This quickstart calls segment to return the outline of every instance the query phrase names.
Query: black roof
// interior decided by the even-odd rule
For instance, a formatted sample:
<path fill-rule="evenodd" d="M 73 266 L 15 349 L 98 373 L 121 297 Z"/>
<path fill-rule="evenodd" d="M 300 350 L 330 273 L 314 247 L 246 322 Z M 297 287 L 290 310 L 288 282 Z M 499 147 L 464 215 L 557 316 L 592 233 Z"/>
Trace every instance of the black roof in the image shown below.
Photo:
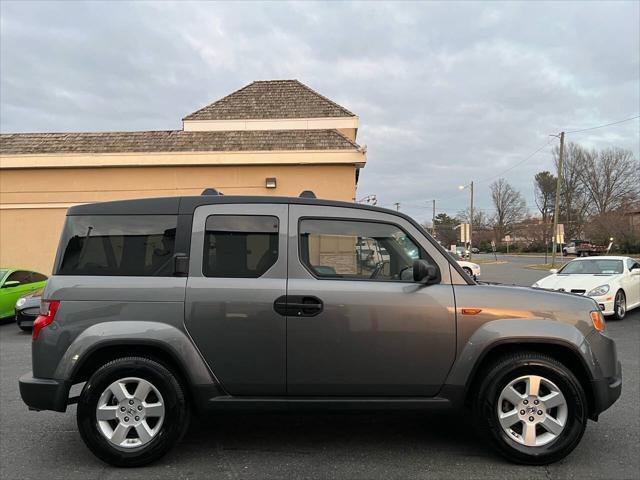
<path fill-rule="evenodd" d="M 349 202 L 321 199 L 297 197 L 224 195 L 198 195 L 200 196 L 162 197 L 126 200 L 94 203 L 74 206 L 68 209 L 67 216 L 82 215 L 145 215 L 149 214 L 162 215 L 172 215 L 183 214 L 192 215 L 196 208 L 203 205 L 226 204 L 244 204 L 248 203 L 259 204 L 295 204 L 327 206 L 353 208 L 391 213 L 408 218 L 397 211 L 373 206 Z"/>

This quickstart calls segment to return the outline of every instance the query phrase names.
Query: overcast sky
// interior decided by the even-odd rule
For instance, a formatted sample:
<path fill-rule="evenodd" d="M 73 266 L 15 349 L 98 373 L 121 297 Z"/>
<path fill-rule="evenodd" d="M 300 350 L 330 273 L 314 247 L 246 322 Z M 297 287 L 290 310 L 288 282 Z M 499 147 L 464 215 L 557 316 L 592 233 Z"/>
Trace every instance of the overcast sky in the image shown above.
<path fill-rule="evenodd" d="M 468 205 L 468 193 L 458 191 L 459 184 L 476 181 L 476 205 L 492 214 L 488 188 L 493 179 L 550 140 L 549 134 L 612 122 L 640 115 L 640 2 L 540 2 L 318 3 L 110 2 L 18 2 L 0 1 L 0 128 L 3 132 L 179 129 L 182 117 L 254 80 L 297 78 L 360 116 L 359 143 L 368 146 L 368 164 L 361 173 L 358 195 L 377 194 L 380 205 L 392 207 L 398 201 L 401 209 L 421 220 L 431 218 L 431 199 L 438 199 L 437 208 L 452 215 Z M 630 149 L 638 159 L 640 148 L 638 119 L 623 124 L 572 135 L 568 138 L 589 147 L 619 146 Z M 522 193 L 533 213 L 533 174 L 552 167 L 550 144 L 522 165 L 503 174 Z"/>

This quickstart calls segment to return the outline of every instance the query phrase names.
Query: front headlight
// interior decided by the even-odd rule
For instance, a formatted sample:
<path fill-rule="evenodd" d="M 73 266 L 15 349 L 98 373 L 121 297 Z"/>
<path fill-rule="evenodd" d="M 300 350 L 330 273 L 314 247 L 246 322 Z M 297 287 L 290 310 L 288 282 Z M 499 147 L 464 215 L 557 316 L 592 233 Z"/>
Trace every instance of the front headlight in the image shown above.
<path fill-rule="evenodd" d="M 608 284 L 606 284 L 597 287 L 591 290 L 587 293 L 587 296 L 600 296 L 604 295 L 609 292 L 610 288 Z"/>
<path fill-rule="evenodd" d="M 24 298 L 20 298 L 16 303 L 16 308 L 22 307 L 26 302 L 26 299 Z"/>

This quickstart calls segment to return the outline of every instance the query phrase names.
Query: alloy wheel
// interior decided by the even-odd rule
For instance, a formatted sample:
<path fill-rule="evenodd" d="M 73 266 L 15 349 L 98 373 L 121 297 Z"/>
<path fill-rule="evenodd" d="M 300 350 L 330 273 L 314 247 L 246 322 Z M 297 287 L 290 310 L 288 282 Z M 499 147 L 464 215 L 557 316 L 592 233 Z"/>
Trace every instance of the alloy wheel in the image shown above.
<path fill-rule="evenodd" d="M 508 383 L 503 389 L 499 397 L 497 413 L 500 425 L 509 438 L 522 445 L 529 447 L 537 447 L 545 445 L 556 439 L 564 430 L 567 424 L 568 412 L 567 402 L 562 392 L 553 382 L 541 376 L 533 375 L 525 375 L 517 378 Z"/>
<path fill-rule="evenodd" d="M 109 385 L 100 396 L 96 409 L 96 419 L 99 431 L 112 445 L 123 448 L 133 448 L 145 445 L 155 438 L 162 426 L 165 415 L 165 408 L 162 396 L 156 387 L 148 381 L 138 377 L 127 377 L 116 381 Z"/>
<path fill-rule="evenodd" d="M 618 291 L 615 298 L 615 311 L 618 318 L 621 319 L 625 316 L 626 312 L 626 301 L 624 295 L 622 291 Z"/>

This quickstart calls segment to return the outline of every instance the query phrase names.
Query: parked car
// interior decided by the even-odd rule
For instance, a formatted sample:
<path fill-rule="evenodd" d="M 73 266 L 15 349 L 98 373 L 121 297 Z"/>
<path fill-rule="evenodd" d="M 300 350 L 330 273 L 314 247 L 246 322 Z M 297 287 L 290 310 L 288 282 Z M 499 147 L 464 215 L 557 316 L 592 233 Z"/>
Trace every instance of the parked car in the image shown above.
<path fill-rule="evenodd" d="M 481 269 L 479 265 L 475 263 L 465 260 L 456 254 L 451 253 L 453 252 L 447 251 L 456 261 L 468 275 L 476 279 L 481 276 Z"/>
<path fill-rule="evenodd" d="M 18 380 L 22 399 L 32 409 L 64 412 L 70 403 L 77 403 L 77 422 L 81 437 L 95 455 L 114 466 L 141 466 L 162 457 L 186 432 L 191 412 L 202 415 L 230 408 L 276 409 L 287 408 L 470 410 L 485 443 L 516 463 L 545 464 L 562 459 L 579 443 L 589 418 L 594 420 L 620 397 L 622 378 L 614 341 L 606 335 L 603 316 L 594 299 L 539 290 L 476 284 L 415 220 L 397 211 L 350 203 L 301 198 L 223 196 L 208 195 L 121 201 L 74 206 L 67 213 L 52 276 L 44 289 L 42 313 L 34 322 L 32 348 L 33 371 Z M 360 270 L 354 246 L 365 240 L 383 247 L 389 256 L 388 269 Z M 84 384 L 78 397 L 69 398 L 70 386 Z"/>
<path fill-rule="evenodd" d="M 475 254 L 479 254 L 480 252 L 479 248 L 475 247 L 472 247 L 471 249 L 471 253 Z"/>
<path fill-rule="evenodd" d="M 15 306 L 15 317 L 17 326 L 24 331 L 30 331 L 36 318 L 40 315 L 40 310 L 41 300 L 43 289 L 40 289 L 18 299 Z"/>
<path fill-rule="evenodd" d="M 0 319 L 13 318 L 15 314 L 15 306 L 16 302 L 19 298 L 44 286 L 47 279 L 45 275 L 39 273 L 26 270 L 1 268 L 0 271 Z"/>
<path fill-rule="evenodd" d="M 567 263 L 560 270 L 552 269 L 551 274 L 535 283 L 532 287 L 563 291 L 591 297 L 596 301 L 605 316 L 612 316 L 619 320 L 623 319 L 628 311 L 640 305 L 640 263 L 632 258 L 620 256 L 603 256 L 596 258 L 579 258 Z"/>

